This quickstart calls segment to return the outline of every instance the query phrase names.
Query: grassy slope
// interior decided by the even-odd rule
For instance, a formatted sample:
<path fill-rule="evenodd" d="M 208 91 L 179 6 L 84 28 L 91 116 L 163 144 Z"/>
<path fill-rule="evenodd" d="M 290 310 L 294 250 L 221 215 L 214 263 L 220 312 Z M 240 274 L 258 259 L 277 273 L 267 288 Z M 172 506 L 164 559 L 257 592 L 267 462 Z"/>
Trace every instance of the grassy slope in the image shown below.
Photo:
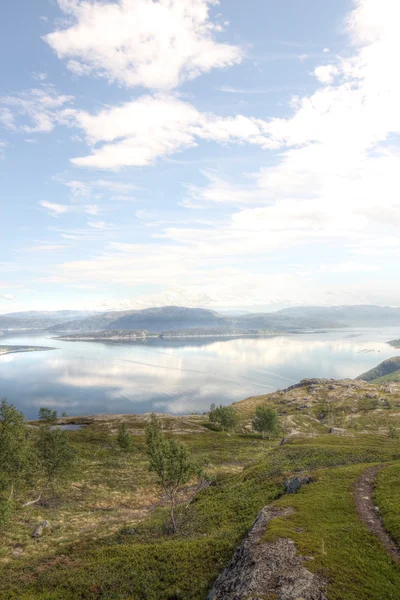
<path fill-rule="evenodd" d="M 364 373 L 357 378 L 359 380 L 374 382 L 376 382 L 384 377 L 384 381 L 391 381 L 390 376 L 399 371 L 400 369 L 400 357 L 396 356 L 386 360 L 381 363 L 376 367 Z"/>
<path fill-rule="evenodd" d="M 236 435 L 228 438 L 214 431 L 204 435 L 192 435 L 188 441 L 195 453 L 215 452 L 215 463 L 212 469 L 218 473 L 216 483 L 202 494 L 191 506 L 177 536 L 173 538 L 164 531 L 166 509 L 160 506 L 141 522 L 127 522 L 123 528 L 100 539 L 77 537 L 74 542 L 64 543 L 60 540 L 52 546 L 52 535 L 35 544 L 39 551 L 29 553 L 3 567 L 0 583 L 0 598 L 24 600 L 39 599 L 115 599 L 156 600 L 163 599 L 197 600 L 205 599 L 212 582 L 230 558 L 234 549 L 262 507 L 275 501 L 282 493 L 284 480 L 294 472 L 315 472 L 318 481 L 303 489 L 299 495 L 286 497 L 278 502 L 295 506 L 298 511 L 293 522 L 289 521 L 284 525 L 299 545 L 300 550 L 315 557 L 311 568 L 325 568 L 333 580 L 329 600 L 354 597 L 337 595 L 335 590 L 343 590 L 343 585 L 354 577 L 358 587 L 357 600 L 389 598 L 392 588 L 384 579 L 400 585 L 400 573 L 390 566 L 384 553 L 363 530 L 356 517 L 350 490 L 353 480 L 367 463 L 400 459 L 400 446 L 386 437 L 365 436 L 341 439 L 331 436 L 309 439 L 300 439 L 266 452 L 269 446 L 251 436 Z M 331 549 L 343 545 L 344 534 L 351 536 L 351 543 L 346 543 L 343 552 L 331 554 Z M 307 529 L 307 535 L 302 536 L 293 531 L 294 524 Z M 129 466 L 135 480 L 135 460 Z M 329 552 L 326 556 L 322 552 L 322 540 Z M 324 466 L 334 467 L 339 465 L 343 468 L 320 470 Z M 48 517 L 46 510 L 42 509 L 42 518 Z M 237 468 L 245 463 L 249 465 L 243 470 Z M 387 595 L 377 596 L 379 590 Z"/>
<path fill-rule="evenodd" d="M 400 464 L 395 464 L 384 469 L 377 475 L 374 496 L 375 501 L 379 508 L 386 529 L 397 543 L 400 547 Z"/>
<path fill-rule="evenodd" d="M 354 483 L 367 465 L 353 465 L 355 466 L 320 470 L 315 473 L 316 483 L 306 486 L 294 497 L 286 496 L 276 504 L 295 508 L 295 513 L 285 519 L 278 519 L 272 522 L 268 535 L 270 539 L 276 537 L 289 537 L 294 540 L 300 553 L 306 556 L 311 556 L 315 559 L 306 563 L 308 569 L 322 573 L 328 582 L 326 594 L 329 600 L 398 600 L 400 585 L 400 569 L 388 556 L 376 537 L 366 529 L 358 517 L 354 506 L 353 493 Z"/>
<path fill-rule="evenodd" d="M 372 382 L 378 384 L 383 384 L 393 382 L 400 382 L 400 369 L 398 370 L 393 372 L 387 375 L 380 377 L 377 378 Z"/>
<path fill-rule="evenodd" d="M 387 463 L 400 460 L 400 443 L 387 436 L 387 423 L 400 427 L 400 387 L 393 392 L 382 386 L 349 381 L 306 384 L 288 392 L 248 399 L 235 405 L 244 422 L 244 432 L 255 406 L 266 403 L 280 410 L 282 425 L 288 430 L 302 431 L 303 435 L 292 437 L 281 447 L 278 439 L 270 443 L 250 433 L 241 433 L 230 436 L 209 429 L 205 417 L 164 418 L 165 429 L 188 445 L 198 460 L 207 460 L 207 469 L 216 483 L 201 494 L 181 519 L 179 534 L 173 538 L 165 532 L 167 509 L 153 478 L 148 472 L 143 432 L 147 417 L 128 416 L 79 419 L 90 424 L 87 428 L 68 434 L 81 455 L 71 481 L 57 498 L 16 512 L 8 532 L 0 540 L 0 597 L 21 600 L 85 599 L 204 600 L 210 587 L 262 507 L 276 501 L 296 508 L 296 515 L 272 525 L 270 535 L 290 535 L 304 554 L 315 558 L 307 563 L 308 568 L 323 570 L 329 580 L 328 600 L 376 600 L 395 598 L 391 581 L 400 589 L 399 570 L 392 565 L 379 545 L 358 520 L 352 496 L 353 482 L 367 463 Z M 300 494 L 281 498 L 284 480 L 299 472 L 313 474 L 317 481 L 301 490 Z M 136 433 L 133 453 L 125 454 L 113 449 L 118 424 L 125 420 L 129 430 Z M 47 518 L 54 528 L 38 542 L 30 538 L 34 525 Z M 400 530 L 400 517 L 393 499 L 393 511 L 387 510 L 388 528 Z M 350 436 L 327 435 L 329 427 L 345 425 Z M 379 477 L 393 472 L 389 466 Z M 330 409 L 321 417 L 321 407 Z"/>

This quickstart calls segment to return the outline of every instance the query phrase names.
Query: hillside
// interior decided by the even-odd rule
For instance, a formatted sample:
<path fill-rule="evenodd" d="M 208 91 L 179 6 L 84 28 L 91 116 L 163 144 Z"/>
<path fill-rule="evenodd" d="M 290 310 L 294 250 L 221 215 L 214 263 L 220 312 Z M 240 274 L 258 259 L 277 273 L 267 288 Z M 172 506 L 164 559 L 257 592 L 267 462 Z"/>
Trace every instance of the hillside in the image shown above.
<path fill-rule="evenodd" d="M 169 306 L 139 310 L 133 310 L 120 312 L 116 311 L 93 316 L 83 320 L 66 322 L 49 328 L 49 332 L 64 332 L 68 333 L 93 332 L 111 329 L 118 330 L 124 329 L 129 330 L 145 329 L 154 333 L 166 331 L 186 330 L 190 328 L 201 328 L 212 329 L 217 328 L 243 330 L 261 330 L 284 331 L 339 327 L 341 323 L 318 317 L 295 317 L 283 315 L 276 313 L 268 313 L 250 314 L 238 316 L 224 316 L 208 309 Z"/>
<path fill-rule="evenodd" d="M 386 360 L 379 364 L 378 366 L 359 376 L 356 378 L 359 380 L 367 381 L 375 383 L 383 383 L 393 381 L 400 381 L 400 355 Z"/>
<path fill-rule="evenodd" d="M 114 311 L 99 313 L 92 311 L 33 311 L 0 315 L 0 329 L 47 329 L 52 333 L 84 333 L 111 330 L 138 330 L 145 329 L 152 333 L 170 332 L 195 328 L 213 329 L 218 328 L 227 330 L 231 329 L 244 331 L 253 330 L 267 330 L 277 332 L 296 332 L 306 330 L 339 328 L 350 326 L 371 327 L 400 325 L 400 308 L 368 306 L 312 307 L 294 307 L 275 312 L 224 315 L 210 309 L 180 307 L 176 306 L 165 306 L 138 310 Z"/>
<path fill-rule="evenodd" d="M 158 415 L 167 438 L 185 443 L 212 482 L 191 501 L 195 483 L 190 481 L 179 495 L 177 534 L 168 530 L 169 504 L 148 467 L 144 431 L 151 415 L 104 415 L 60 418 L 58 424 L 82 424 L 82 429 L 66 433 L 78 456 L 74 471 L 51 492 L 40 496 L 40 480 L 34 481 L 35 490 L 14 492 L 15 513 L 2 535 L 0 554 L 0 597 L 22 600 L 74 599 L 203 600 L 230 600 L 251 597 L 317 600 L 399 600 L 400 570 L 387 539 L 400 543 L 400 445 L 400 384 L 378 385 L 363 381 L 310 379 L 276 393 L 244 400 L 233 405 L 241 419 L 236 432 L 227 434 L 210 425 L 207 415 L 170 416 Z M 270 442 L 251 431 L 251 419 L 256 406 L 266 404 L 279 410 L 282 432 Z M 131 452 L 121 451 L 117 444 L 117 432 L 123 423 L 133 438 Z M 39 540 L 32 537 L 33 530 L 44 521 L 49 523 Z M 30 436 L 36 436 L 38 422 L 30 422 Z M 38 502 L 23 507 L 24 502 L 40 497 Z M 294 484 L 299 486 L 296 494 L 287 493 Z"/>

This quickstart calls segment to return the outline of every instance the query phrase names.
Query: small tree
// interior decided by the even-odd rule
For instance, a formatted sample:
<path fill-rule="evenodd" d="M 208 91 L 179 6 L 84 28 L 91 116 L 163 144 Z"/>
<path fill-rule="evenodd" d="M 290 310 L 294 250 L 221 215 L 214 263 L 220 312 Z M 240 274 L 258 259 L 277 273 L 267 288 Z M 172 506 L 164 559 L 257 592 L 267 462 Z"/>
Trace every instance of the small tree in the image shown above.
<path fill-rule="evenodd" d="M 57 411 L 54 411 L 48 408 L 42 407 L 39 410 L 39 420 L 45 423 L 47 423 L 51 424 L 56 422 L 57 420 Z"/>
<path fill-rule="evenodd" d="M 236 412 L 232 407 L 228 406 L 223 406 L 221 405 L 210 412 L 209 416 L 210 422 L 219 425 L 224 432 L 226 428 L 227 429 L 231 429 L 234 433 L 234 429 L 238 421 L 238 416 Z"/>
<path fill-rule="evenodd" d="M 199 480 L 202 474 L 201 471 L 192 458 L 187 447 L 173 440 L 166 440 L 162 430 L 161 421 L 153 414 L 150 422 L 146 429 L 146 435 L 147 451 L 150 461 L 149 470 L 157 475 L 159 479 L 159 483 L 169 500 L 170 506 L 170 520 L 173 533 L 176 533 L 176 526 L 175 511 L 179 490 L 186 484 L 196 475 Z"/>
<path fill-rule="evenodd" d="M 61 478 L 67 476 L 72 468 L 76 453 L 70 444 L 66 432 L 59 429 L 51 429 L 48 425 L 44 425 L 40 429 L 36 444 L 40 465 L 44 473 L 46 479 L 45 488 L 47 488 Z"/>
<path fill-rule="evenodd" d="M 5 521 L 11 509 L 11 505 L 15 490 L 20 485 L 25 481 L 29 474 L 32 466 L 31 449 L 28 430 L 24 421 L 24 414 L 8 403 L 3 399 L 0 406 L 0 523 Z"/>
<path fill-rule="evenodd" d="M 226 429 L 230 429 L 233 433 L 238 422 L 238 416 L 235 410 L 231 406 L 222 407 L 221 416 L 221 424 L 223 431 Z"/>
<path fill-rule="evenodd" d="M 121 450 L 128 452 L 132 450 L 133 448 L 133 437 L 132 435 L 128 433 L 127 428 L 125 423 L 122 423 L 119 427 L 117 442 Z"/>
<path fill-rule="evenodd" d="M 253 428 L 256 431 L 262 433 L 262 439 L 264 439 L 266 433 L 269 440 L 271 435 L 278 432 L 279 428 L 279 418 L 277 412 L 273 408 L 265 406 L 257 406 L 252 422 Z"/>

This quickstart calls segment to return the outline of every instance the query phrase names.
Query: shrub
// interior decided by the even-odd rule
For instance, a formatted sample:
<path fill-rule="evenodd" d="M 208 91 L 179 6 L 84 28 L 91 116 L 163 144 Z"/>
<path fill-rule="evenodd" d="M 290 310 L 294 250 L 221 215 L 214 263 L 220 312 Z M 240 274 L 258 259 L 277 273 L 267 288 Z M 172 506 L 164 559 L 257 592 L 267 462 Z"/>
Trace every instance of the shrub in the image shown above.
<path fill-rule="evenodd" d="M 127 432 L 127 428 L 125 423 L 122 423 L 119 427 L 117 442 L 120 449 L 126 452 L 132 451 L 133 447 L 133 436 Z"/>
<path fill-rule="evenodd" d="M 268 434 L 268 439 L 270 439 L 271 435 L 275 434 L 280 430 L 279 423 L 279 418 L 277 412 L 273 408 L 265 406 L 257 406 L 252 422 L 253 428 L 256 431 L 261 433 L 264 440 L 265 434 Z"/>
<path fill-rule="evenodd" d="M 54 411 L 48 408 L 42 407 L 39 410 L 39 420 L 46 423 L 55 423 L 57 420 L 57 411 Z"/>

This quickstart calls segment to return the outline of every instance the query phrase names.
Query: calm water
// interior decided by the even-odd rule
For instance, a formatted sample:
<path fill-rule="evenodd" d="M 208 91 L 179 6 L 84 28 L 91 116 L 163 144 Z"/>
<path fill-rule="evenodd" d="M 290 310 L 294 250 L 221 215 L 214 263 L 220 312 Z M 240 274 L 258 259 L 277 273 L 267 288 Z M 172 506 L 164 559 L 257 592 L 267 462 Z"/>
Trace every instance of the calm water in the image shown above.
<path fill-rule="evenodd" d="M 289 335 L 271 338 L 175 342 L 154 340 L 144 343 L 113 344 L 82 342 L 65 342 L 41 336 L 24 335 L 0 337 L 0 344 L 56 346 L 58 350 L 13 354 L 0 356 L 0 395 L 16 405 L 30 418 L 35 417 L 41 405 L 72 415 L 80 415 L 98 413 L 136 413 L 152 411 L 177 413 L 202 412 L 208 409 L 211 403 L 226 403 L 284 388 L 306 377 L 353 378 L 387 358 L 400 353 L 386 344 L 387 340 L 400 338 L 400 328 L 350 329 L 308 334 Z"/>

